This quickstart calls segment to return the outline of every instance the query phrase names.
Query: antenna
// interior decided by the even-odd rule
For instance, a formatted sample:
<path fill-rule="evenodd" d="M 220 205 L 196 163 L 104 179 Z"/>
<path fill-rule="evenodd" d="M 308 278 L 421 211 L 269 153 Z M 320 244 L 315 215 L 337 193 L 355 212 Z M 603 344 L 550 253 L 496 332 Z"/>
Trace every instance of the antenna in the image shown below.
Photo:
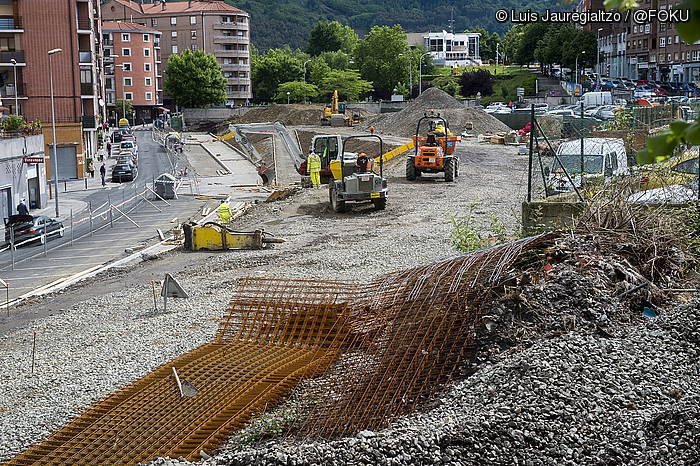
<path fill-rule="evenodd" d="M 450 31 L 453 35 L 454 33 L 454 22 L 455 24 L 454 15 L 454 6 L 451 6 L 450 10 L 451 12 L 450 20 L 449 21 L 450 27 Z"/>

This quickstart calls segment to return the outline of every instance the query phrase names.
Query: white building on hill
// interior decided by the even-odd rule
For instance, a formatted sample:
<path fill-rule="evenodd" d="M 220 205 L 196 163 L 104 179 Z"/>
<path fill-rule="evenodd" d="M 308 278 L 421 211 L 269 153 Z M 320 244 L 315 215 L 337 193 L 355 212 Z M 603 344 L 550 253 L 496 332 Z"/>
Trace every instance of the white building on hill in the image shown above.
<path fill-rule="evenodd" d="M 418 33 L 408 33 L 408 44 L 411 46 L 420 46 L 430 52 L 435 64 L 443 66 L 476 66 L 482 64 L 479 45 L 480 33 L 462 33 L 454 34 L 443 30 L 440 32 Z"/>

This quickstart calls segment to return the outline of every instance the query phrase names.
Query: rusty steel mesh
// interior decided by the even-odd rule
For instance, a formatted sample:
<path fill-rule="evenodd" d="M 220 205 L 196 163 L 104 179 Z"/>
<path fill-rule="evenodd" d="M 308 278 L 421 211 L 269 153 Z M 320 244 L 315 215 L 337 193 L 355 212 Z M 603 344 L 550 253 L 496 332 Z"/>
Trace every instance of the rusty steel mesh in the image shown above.
<path fill-rule="evenodd" d="M 448 260 L 384 275 L 365 283 L 255 278 L 241 278 L 213 341 L 164 365 L 99 402 L 51 436 L 9 462 L 15 464 L 97 462 L 119 464 L 145 461 L 160 456 L 198 458 L 199 450 L 214 451 L 255 414 L 279 402 L 302 382 L 316 401 L 307 408 L 303 422 L 289 430 L 288 435 L 337 437 L 366 429 L 380 429 L 398 416 L 410 412 L 452 378 L 476 345 L 476 329 L 489 295 L 511 278 L 515 264 L 528 258 L 526 253 L 552 239 L 554 234 L 545 234 Z M 172 367 L 176 367 L 182 378 L 194 384 L 199 392 L 191 398 L 181 399 L 172 375 Z"/>

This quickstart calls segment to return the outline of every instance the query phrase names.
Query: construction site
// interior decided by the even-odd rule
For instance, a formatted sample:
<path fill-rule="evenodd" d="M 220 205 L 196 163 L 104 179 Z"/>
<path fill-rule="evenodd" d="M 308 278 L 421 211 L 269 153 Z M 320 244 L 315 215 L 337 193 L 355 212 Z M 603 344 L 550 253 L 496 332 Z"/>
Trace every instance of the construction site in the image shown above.
<path fill-rule="evenodd" d="M 173 226 L 163 248 L 52 293 L 25 301 L 7 312 L 0 354 L 0 460 L 14 465 L 46 464 L 269 465 L 700 464 L 700 255 L 698 201 L 653 207 L 630 202 L 631 176 L 586 191 L 556 158 L 575 190 L 544 205 L 551 191 L 543 164 L 550 163 L 548 130 L 534 120 L 528 139 L 483 110 L 468 108 L 439 89 L 429 89 L 399 112 L 375 114 L 360 109 L 329 113 L 318 105 L 277 105 L 255 108 L 225 121 L 192 124 L 181 137 L 189 175 L 201 189 L 191 198 L 210 202 L 197 217 Z M 237 178 L 240 163 L 260 178 L 254 185 Z M 226 218 L 212 217 L 219 201 L 231 206 Z M 562 206 L 576 192 L 583 199 L 570 210 Z M 552 205 L 564 212 L 556 223 L 547 216 Z"/>

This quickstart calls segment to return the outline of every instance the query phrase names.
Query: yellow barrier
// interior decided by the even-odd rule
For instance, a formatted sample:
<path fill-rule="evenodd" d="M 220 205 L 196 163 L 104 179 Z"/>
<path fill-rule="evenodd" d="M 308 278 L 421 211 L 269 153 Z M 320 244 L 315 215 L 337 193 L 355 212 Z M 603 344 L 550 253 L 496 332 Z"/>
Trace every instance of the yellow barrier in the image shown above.
<path fill-rule="evenodd" d="M 390 160 L 414 148 L 415 146 L 413 140 L 384 154 L 383 156 L 383 160 L 385 163 Z M 380 157 L 375 157 L 375 161 L 379 163 Z"/>

